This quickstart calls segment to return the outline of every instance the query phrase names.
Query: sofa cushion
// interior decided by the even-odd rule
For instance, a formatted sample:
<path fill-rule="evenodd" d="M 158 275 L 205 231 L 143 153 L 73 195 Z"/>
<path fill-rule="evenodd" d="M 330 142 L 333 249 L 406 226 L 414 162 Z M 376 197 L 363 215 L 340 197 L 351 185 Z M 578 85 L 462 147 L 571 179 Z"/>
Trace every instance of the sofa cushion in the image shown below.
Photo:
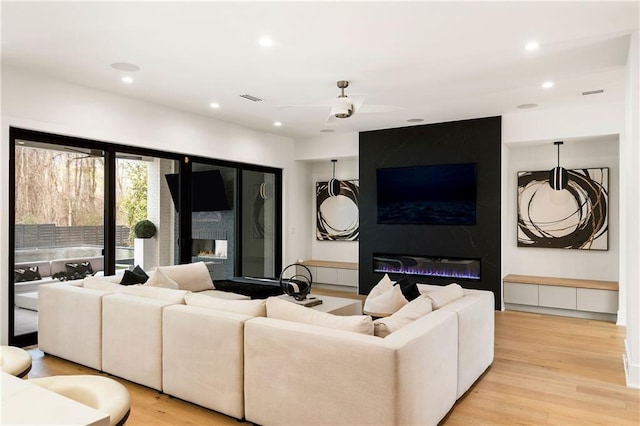
<path fill-rule="evenodd" d="M 141 285 L 136 286 L 125 286 L 117 292 L 119 293 L 168 301 L 177 304 L 184 304 L 184 298 L 188 291 Z"/>
<path fill-rule="evenodd" d="M 251 297 L 244 295 L 226 291 L 216 290 L 204 290 L 206 291 L 197 292 L 198 295 L 203 295 L 208 297 L 212 297 L 220 299 L 231 300 L 250 300 Z"/>
<path fill-rule="evenodd" d="M 38 266 L 28 266 L 20 268 L 14 268 L 14 282 L 22 282 L 40 280 L 42 279 Z"/>
<path fill-rule="evenodd" d="M 145 284 L 149 278 L 149 277 L 143 269 L 139 265 L 135 265 L 137 266 L 132 270 L 125 270 L 120 284 L 124 285 Z"/>
<path fill-rule="evenodd" d="M 365 299 L 364 308 L 364 312 L 377 317 L 381 317 L 388 316 L 392 314 L 408 303 L 408 301 L 402 293 L 400 286 L 393 286 L 383 293 L 371 298 L 371 294 Z"/>
<path fill-rule="evenodd" d="M 409 302 L 415 299 L 420 296 L 420 292 L 414 279 L 404 276 L 398 280 L 394 285 L 399 286 L 404 297 Z"/>
<path fill-rule="evenodd" d="M 152 273 L 152 275 L 146 282 L 143 286 L 164 288 L 173 289 L 177 290 L 179 287 L 178 283 L 171 279 L 164 273 L 162 269 L 158 268 Z"/>
<path fill-rule="evenodd" d="M 214 286 L 208 269 L 203 262 L 197 262 L 188 264 L 168 266 L 158 267 L 164 274 L 178 284 L 179 289 L 193 291 L 195 292 L 200 291 L 214 289 Z"/>
<path fill-rule="evenodd" d="M 386 272 L 378 283 L 371 290 L 369 294 L 370 297 L 374 298 L 384 293 L 393 287 L 394 282 L 390 278 Z"/>
<path fill-rule="evenodd" d="M 264 299 L 246 300 L 227 300 L 200 294 L 190 293 L 185 296 L 185 303 L 188 305 L 207 308 L 224 311 L 231 312 L 257 317 L 266 317 L 266 303 Z"/>
<path fill-rule="evenodd" d="M 446 286 L 445 286 L 440 289 L 433 291 L 427 293 L 426 295 L 431 301 L 433 309 L 438 309 L 464 296 L 464 292 L 462 288 L 458 283 L 452 283 Z"/>
<path fill-rule="evenodd" d="M 373 335 L 373 323 L 371 317 L 367 315 L 339 316 L 315 310 L 311 308 L 300 306 L 277 297 L 271 297 L 266 300 L 267 317 L 319 326 L 327 328 L 338 329 L 359 333 Z"/>
<path fill-rule="evenodd" d="M 120 290 L 123 286 L 119 284 L 112 281 L 112 277 L 100 277 L 88 276 L 82 281 L 82 285 L 84 288 L 103 291 L 116 292 Z"/>
<path fill-rule="evenodd" d="M 431 312 L 432 308 L 431 300 L 424 296 L 420 296 L 405 305 L 389 317 L 380 318 L 374 321 L 373 320 L 374 330 L 374 335 L 380 337 L 384 337 Z"/>

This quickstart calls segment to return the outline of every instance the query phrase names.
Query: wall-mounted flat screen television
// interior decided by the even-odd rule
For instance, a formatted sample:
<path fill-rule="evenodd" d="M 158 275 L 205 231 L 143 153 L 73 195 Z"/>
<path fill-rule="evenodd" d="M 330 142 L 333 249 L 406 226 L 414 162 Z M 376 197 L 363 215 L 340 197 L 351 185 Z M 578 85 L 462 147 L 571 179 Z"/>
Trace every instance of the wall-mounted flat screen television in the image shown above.
<path fill-rule="evenodd" d="M 213 211 L 223 211 L 231 209 L 225 190 L 223 179 L 219 170 L 210 170 L 206 171 L 192 172 L 192 212 Z M 179 179 L 178 174 L 167 174 L 165 176 L 176 211 L 179 211 L 178 207 L 179 187 Z"/>
<path fill-rule="evenodd" d="M 377 169 L 377 224 L 417 224 L 440 225 L 474 225 L 476 221 L 476 163 L 465 163 L 463 164 L 452 164 L 385 168 Z"/>

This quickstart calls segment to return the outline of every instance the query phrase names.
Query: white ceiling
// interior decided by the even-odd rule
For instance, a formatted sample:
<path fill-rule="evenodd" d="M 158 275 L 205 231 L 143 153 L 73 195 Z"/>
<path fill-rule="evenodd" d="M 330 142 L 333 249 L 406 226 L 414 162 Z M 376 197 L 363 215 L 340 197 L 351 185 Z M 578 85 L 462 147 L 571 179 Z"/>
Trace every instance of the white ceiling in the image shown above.
<path fill-rule="evenodd" d="M 295 138 L 318 136 L 321 129 L 350 132 L 412 125 L 405 120 L 418 117 L 429 123 L 498 115 L 516 111 L 517 104 L 536 103 L 539 109 L 622 98 L 629 33 L 638 30 L 640 2 L 203 2 L 2 2 L 2 63 L 57 77 L 68 81 Z M 360 114 L 328 124 L 329 106 L 285 108 L 281 105 L 315 104 L 338 96 L 336 80 L 350 80 L 346 94 L 366 94 L 365 104 L 379 104 L 403 107 L 393 112 Z M 115 61 L 137 64 L 141 70 L 130 74 L 110 67 Z M 537 51 L 525 51 L 524 44 L 533 39 L 541 44 Z M 257 43 L 262 36 L 270 36 L 275 45 L 265 48 Z M 578 96 L 580 92 L 604 88 L 605 94 Z M 239 97 L 245 93 L 265 100 L 255 103 Z M 548 79 L 555 82 L 553 89 L 543 90 L 540 84 Z M 127 73 L 136 80 L 127 86 L 119 79 Z M 208 106 L 214 100 L 222 106 L 215 111 Z M 274 120 L 283 122 L 280 128 L 273 127 Z"/>

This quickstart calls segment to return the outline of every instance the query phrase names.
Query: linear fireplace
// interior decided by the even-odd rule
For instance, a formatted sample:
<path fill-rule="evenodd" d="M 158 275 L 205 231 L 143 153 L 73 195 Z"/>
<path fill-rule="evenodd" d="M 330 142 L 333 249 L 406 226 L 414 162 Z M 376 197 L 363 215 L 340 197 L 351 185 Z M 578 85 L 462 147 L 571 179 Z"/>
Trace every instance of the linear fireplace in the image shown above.
<path fill-rule="evenodd" d="M 374 272 L 414 275 L 437 277 L 476 280 L 481 280 L 480 270 L 481 260 L 477 259 L 447 258 L 422 256 L 385 254 L 374 254 L 373 259 L 373 266 Z"/>

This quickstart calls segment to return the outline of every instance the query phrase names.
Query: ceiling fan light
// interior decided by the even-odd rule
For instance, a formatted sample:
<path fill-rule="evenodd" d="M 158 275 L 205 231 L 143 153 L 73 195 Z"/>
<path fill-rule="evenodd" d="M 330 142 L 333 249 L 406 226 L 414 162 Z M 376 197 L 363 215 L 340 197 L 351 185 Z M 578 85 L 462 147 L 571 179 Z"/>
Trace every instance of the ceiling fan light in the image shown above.
<path fill-rule="evenodd" d="M 353 107 L 351 101 L 346 97 L 339 97 L 332 109 L 332 114 L 337 118 L 346 118 L 350 117 L 353 113 Z"/>

